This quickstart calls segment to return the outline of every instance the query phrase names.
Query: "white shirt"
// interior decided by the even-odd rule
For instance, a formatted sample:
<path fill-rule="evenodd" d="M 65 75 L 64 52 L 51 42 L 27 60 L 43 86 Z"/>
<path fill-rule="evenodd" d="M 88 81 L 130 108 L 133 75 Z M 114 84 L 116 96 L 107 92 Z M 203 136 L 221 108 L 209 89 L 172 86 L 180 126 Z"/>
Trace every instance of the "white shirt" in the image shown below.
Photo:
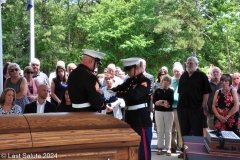
<path fill-rule="evenodd" d="M 37 113 L 44 113 L 45 106 L 46 102 L 46 99 L 43 104 L 41 104 L 37 101 L 39 100 L 35 101 L 37 102 Z"/>

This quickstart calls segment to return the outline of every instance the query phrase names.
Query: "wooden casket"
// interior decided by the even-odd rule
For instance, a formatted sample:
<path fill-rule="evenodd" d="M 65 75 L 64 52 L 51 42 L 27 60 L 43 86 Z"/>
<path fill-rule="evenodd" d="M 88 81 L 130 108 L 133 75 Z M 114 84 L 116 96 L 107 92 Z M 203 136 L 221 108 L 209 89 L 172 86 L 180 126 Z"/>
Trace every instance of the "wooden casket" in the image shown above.
<path fill-rule="evenodd" d="M 240 139 L 234 132 L 230 131 L 221 131 L 221 138 L 220 136 L 215 134 L 216 132 L 212 130 L 207 130 L 206 136 L 204 140 L 205 147 L 207 148 L 208 152 L 213 154 L 228 155 L 240 155 Z"/>
<path fill-rule="evenodd" d="M 0 153 L 1 159 L 56 159 L 101 160 L 138 160 L 138 147 L 140 142 L 140 138 L 129 125 L 122 121 L 110 116 L 96 113 L 46 113 L 44 114 L 35 114 L 13 115 L 1 115 L 0 118 L 1 127 L 0 138 Z"/>

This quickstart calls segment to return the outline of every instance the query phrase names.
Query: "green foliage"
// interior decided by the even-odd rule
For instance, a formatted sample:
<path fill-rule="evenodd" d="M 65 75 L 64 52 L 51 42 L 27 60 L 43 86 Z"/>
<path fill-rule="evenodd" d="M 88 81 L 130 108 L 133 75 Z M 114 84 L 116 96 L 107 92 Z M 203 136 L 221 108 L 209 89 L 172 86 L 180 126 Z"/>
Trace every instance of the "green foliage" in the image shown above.
<path fill-rule="evenodd" d="M 232 0 L 228 1 L 224 0 L 183 0 L 179 1 L 173 0 L 136 0 L 132 1 L 122 0 L 99 0 L 95 1 L 91 0 L 35 0 L 35 43 L 36 57 L 41 60 L 41 70 L 47 73 L 54 69 L 57 60 L 64 60 L 67 64 L 71 62 L 78 64 L 82 57 L 82 53 L 81 49 L 86 48 L 100 51 L 107 54 L 103 61 L 103 66 L 100 70 L 100 72 L 110 63 L 115 63 L 119 66 L 123 65 L 118 61 L 123 58 L 134 57 L 143 57 L 147 62 L 147 71 L 154 75 L 163 65 L 168 67 L 171 75 L 172 65 L 174 62 L 178 61 L 184 64 L 187 58 L 191 55 L 193 50 L 196 50 L 197 56 L 200 62 L 199 67 L 203 69 L 211 64 L 219 67 L 225 72 L 235 72 L 240 70 L 239 39 L 240 35 L 239 14 L 240 0 Z M 25 10 L 26 0 L 8 0 L 3 6 L 2 11 L 3 37 L 3 57 L 4 63 L 8 61 L 19 63 L 22 68 L 29 64 L 30 40 L 29 23 L 30 13 Z M 230 57 L 230 62 L 228 61 L 227 48 L 227 44 Z M 229 62 L 232 65 L 228 67 Z"/>

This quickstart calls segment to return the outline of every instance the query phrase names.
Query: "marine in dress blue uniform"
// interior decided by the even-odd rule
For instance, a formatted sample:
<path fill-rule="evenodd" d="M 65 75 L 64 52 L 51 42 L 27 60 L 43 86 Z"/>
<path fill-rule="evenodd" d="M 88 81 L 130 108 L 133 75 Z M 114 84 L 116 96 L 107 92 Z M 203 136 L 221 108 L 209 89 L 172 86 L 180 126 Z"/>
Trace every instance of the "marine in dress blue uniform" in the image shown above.
<path fill-rule="evenodd" d="M 116 97 L 123 98 L 126 104 L 125 113 L 125 120 L 141 137 L 139 152 L 139 160 L 151 160 L 151 150 L 152 128 L 152 122 L 150 116 L 148 112 L 148 101 L 150 97 L 149 93 L 150 91 L 151 84 L 150 80 L 143 75 L 141 66 L 142 68 L 141 58 L 129 58 L 127 59 L 122 59 L 122 60 L 124 66 L 124 70 L 128 73 L 129 77 L 124 83 L 112 89 L 113 93 Z"/>
<path fill-rule="evenodd" d="M 102 98 L 100 93 L 99 86 L 100 86 L 97 78 L 93 73 L 94 69 L 98 67 L 99 63 L 100 65 L 102 57 L 106 54 L 103 53 L 91 50 L 83 49 L 84 54 L 82 60 L 81 64 L 79 64 L 77 68 L 71 73 L 68 79 L 68 90 L 70 99 L 72 103 L 73 110 L 74 112 L 89 111 L 95 112 L 99 110 L 105 109 L 105 106 Z"/>

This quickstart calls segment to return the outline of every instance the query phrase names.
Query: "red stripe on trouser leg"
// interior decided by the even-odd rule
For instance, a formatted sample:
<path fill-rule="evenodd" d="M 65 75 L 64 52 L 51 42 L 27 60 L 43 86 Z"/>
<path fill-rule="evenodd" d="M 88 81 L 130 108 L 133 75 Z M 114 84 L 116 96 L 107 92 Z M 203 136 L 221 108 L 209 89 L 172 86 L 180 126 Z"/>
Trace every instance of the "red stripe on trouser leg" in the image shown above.
<path fill-rule="evenodd" d="M 142 137 L 144 152 L 145 160 L 148 160 L 148 153 L 147 148 L 146 137 L 145 130 L 146 129 L 142 128 Z"/>

